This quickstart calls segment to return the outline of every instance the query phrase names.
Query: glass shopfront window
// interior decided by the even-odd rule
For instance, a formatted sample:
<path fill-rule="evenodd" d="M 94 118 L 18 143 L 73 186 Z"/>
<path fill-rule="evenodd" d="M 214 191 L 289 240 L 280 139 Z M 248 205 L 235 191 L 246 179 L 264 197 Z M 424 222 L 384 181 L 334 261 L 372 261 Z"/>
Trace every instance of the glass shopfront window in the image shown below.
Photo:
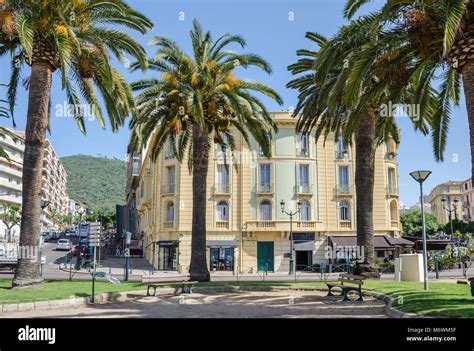
<path fill-rule="evenodd" d="M 163 245 L 165 246 L 160 246 L 159 251 L 159 265 L 158 269 L 161 270 L 167 270 L 174 271 L 178 270 L 178 246 L 174 245 Z"/>
<path fill-rule="evenodd" d="M 210 247 L 210 265 L 211 271 L 234 271 L 234 248 L 216 247 Z"/>

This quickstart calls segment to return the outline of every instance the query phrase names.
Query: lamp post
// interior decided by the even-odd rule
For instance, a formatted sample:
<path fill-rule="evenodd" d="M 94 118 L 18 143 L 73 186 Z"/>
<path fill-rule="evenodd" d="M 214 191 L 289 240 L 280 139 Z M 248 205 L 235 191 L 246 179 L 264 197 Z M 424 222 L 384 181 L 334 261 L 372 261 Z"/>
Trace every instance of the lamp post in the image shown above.
<path fill-rule="evenodd" d="M 456 220 L 457 218 L 457 204 L 459 200 L 456 197 L 452 202 L 450 196 L 447 196 L 447 199 L 443 197 L 441 201 L 442 201 L 443 205 L 443 209 L 447 211 L 448 212 L 450 225 L 451 235 L 452 237 L 454 234 L 453 225 L 452 214 L 454 213 Z M 446 202 L 448 202 L 448 207 L 446 207 Z"/>
<path fill-rule="evenodd" d="M 76 204 L 76 212 L 79 216 L 79 222 L 77 231 L 78 235 L 78 241 L 79 239 L 78 245 L 78 249 L 76 263 L 75 268 L 76 270 L 80 270 L 81 266 L 81 260 L 82 262 L 81 255 L 82 248 L 81 245 L 81 237 L 80 226 L 82 221 L 82 217 L 86 210 L 81 204 L 77 203 Z"/>
<path fill-rule="evenodd" d="M 289 211 L 289 212 L 285 210 L 285 201 L 281 200 L 280 204 L 281 208 L 281 212 L 290 216 L 290 248 L 289 275 L 293 274 L 295 272 L 294 267 L 294 259 L 293 250 L 294 252 L 293 234 L 292 227 L 293 217 L 301 211 L 301 203 L 299 200 L 297 203 L 297 209 L 294 211 Z"/>
<path fill-rule="evenodd" d="M 428 285 L 428 277 L 427 254 L 426 232 L 425 217 L 424 211 L 423 188 L 423 182 L 428 178 L 432 171 L 423 170 L 415 171 L 410 173 L 414 180 L 418 182 L 420 186 L 420 203 L 421 207 L 422 227 L 423 251 L 424 276 L 424 290 L 428 290 L 429 286 Z"/>
<path fill-rule="evenodd" d="M 39 253 L 39 264 L 40 276 L 42 276 L 42 245 L 43 247 L 42 238 L 43 227 L 44 217 L 44 210 L 50 205 L 50 201 L 44 200 L 46 199 L 41 199 L 40 205 L 41 209 L 40 228 L 40 234 Z"/>

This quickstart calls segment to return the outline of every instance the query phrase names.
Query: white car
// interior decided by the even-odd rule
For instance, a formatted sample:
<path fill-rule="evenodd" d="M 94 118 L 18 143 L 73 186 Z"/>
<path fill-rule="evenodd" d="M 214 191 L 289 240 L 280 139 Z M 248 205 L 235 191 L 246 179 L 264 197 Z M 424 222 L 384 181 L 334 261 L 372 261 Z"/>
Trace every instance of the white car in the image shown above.
<path fill-rule="evenodd" d="M 59 239 L 57 243 L 56 250 L 66 250 L 68 251 L 72 249 L 72 244 L 70 240 L 68 239 Z"/>

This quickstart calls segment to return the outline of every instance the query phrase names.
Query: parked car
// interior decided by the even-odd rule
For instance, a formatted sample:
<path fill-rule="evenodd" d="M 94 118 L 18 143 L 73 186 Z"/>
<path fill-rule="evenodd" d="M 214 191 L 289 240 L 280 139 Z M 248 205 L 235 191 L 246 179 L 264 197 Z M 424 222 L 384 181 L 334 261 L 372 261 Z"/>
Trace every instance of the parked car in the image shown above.
<path fill-rule="evenodd" d="M 67 251 L 71 250 L 72 246 L 72 244 L 70 240 L 68 239 L 59 239 L 57 243 L 56 250 L 61 251 L 61 250 L 65 250 Z"/>

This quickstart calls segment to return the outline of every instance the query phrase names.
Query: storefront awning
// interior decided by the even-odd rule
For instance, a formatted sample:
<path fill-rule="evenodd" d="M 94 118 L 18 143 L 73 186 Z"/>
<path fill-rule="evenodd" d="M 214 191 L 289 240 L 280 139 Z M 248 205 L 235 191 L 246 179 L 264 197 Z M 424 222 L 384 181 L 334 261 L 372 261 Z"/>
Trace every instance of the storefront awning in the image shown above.
<path fill-rule="evenodd" d="M 335 246 L 350 247 L 357 247 L 357 240 L 356 236 L 329 236 L 330 240 L 332 244 L 332 246 L 337 245 Z M 374 236 L 374 250 L 393 250 L 394 246 L 390 245 L 386 239 L 382 236 Z"/>
<path fill-rule="evenodd" d="M 237 241 L 235 240 L 207 240 L 206 245 L 211 248 L 236 248 L 237 246 Z"/>
<path fill-rule="evenodd" d="M 315 242 L 313 241 L 308 241 L 304 242 L 299 242 L 295 243 L 295 251 L 313 251 L 315 247 Z"/>
<path fill-rule="evenodd" d="M 179 241 L 177 240 L 161 240 L 163 241 L 158 241 L 154 243 L 157 244 L 160 246 L 179 246 Z"/>

